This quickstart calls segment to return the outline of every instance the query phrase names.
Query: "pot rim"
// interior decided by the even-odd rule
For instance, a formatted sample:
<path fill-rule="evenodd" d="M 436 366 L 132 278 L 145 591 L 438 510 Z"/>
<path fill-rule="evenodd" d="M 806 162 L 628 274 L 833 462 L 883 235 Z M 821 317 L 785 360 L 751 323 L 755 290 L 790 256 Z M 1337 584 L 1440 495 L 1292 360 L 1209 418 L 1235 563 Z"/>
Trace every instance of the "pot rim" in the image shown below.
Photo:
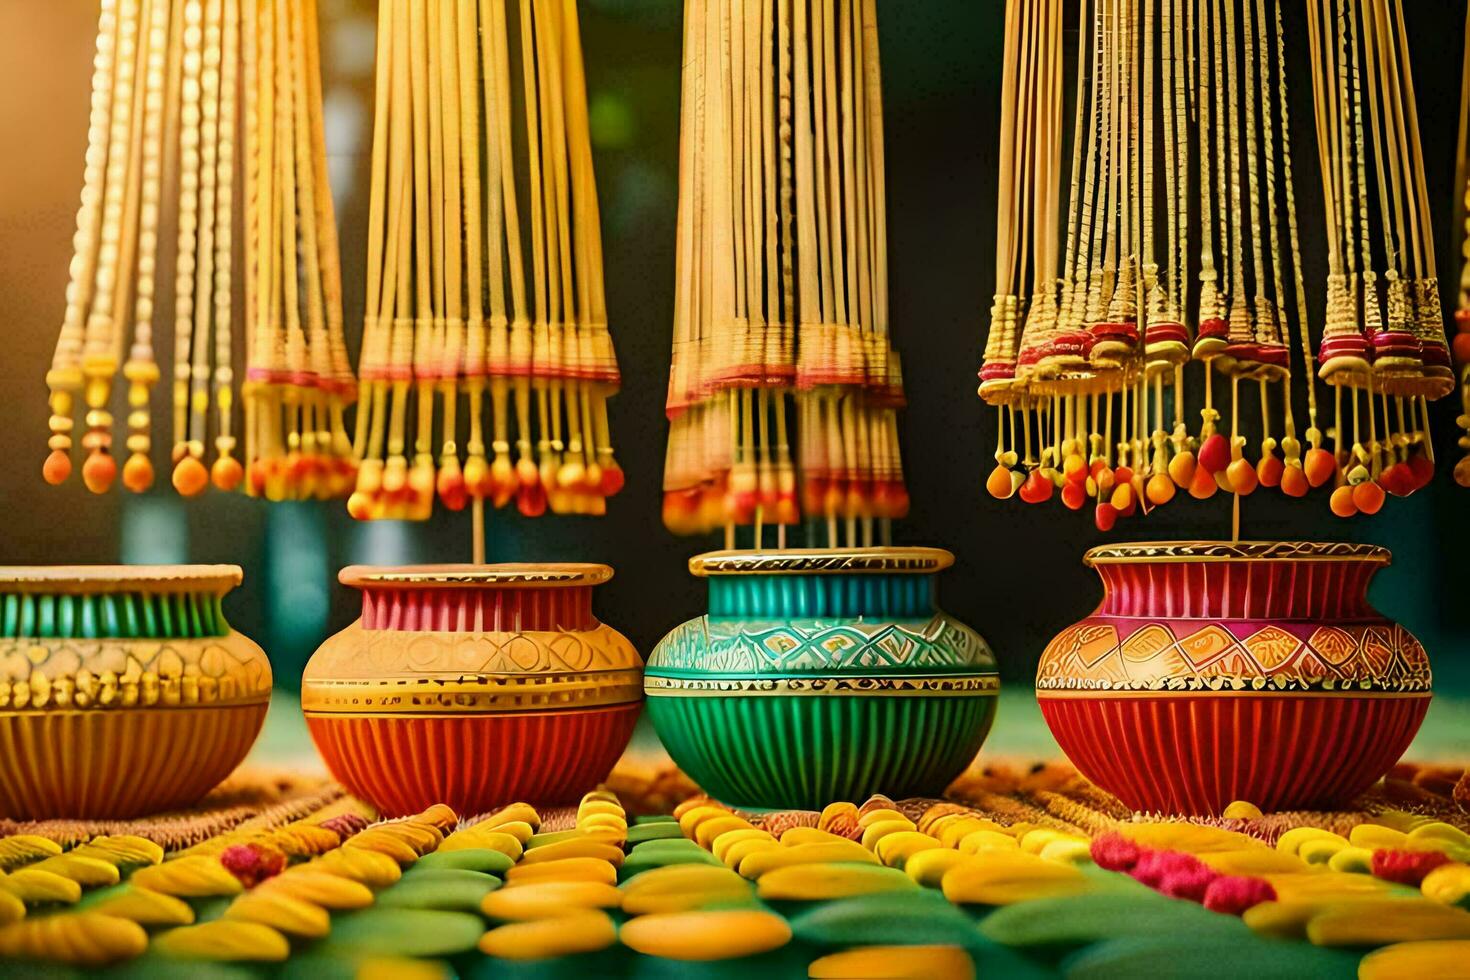
<path fill-rule="evenodd" d="M 223 564 L 211 565 L 201 564 L 155 565 L 98 564 L 82 565 L 0 566 L 0 591 L 27 593 L 95 594 L 138 591 L 142 586 L 161 593 L 212 591 L 223 593 L 239 586 L 243 579 L 242 569 L 236 565 Z"/>
<path fill-rule="evenodd" d="M 465 563 L 394 566 L 351 565 L 342 569 L 337 576 L 341 584 L 354 588 L 379 587 L 451 588 L 478 585 L 530 585 L 546 587 L 564 587 L 597 585 L 609 581 L 615 573 L 610 566 L 596 563 L 501 563 L 477 565 Z"/>
<path fill-rule="evenodd" d="M 1351 562 L 1388 565 L 1391 561 L 1391 551 L 1378 545 L 1341 542 L 1271 541 L 1161 541 L 1126 543 L 1093 547 L 1083 555 L 1085 565 L 1193 563 L 1282 561 L 1287 562 Z"/>
<path fill-rule="evenodd" d="M 699 577 L 745 574 L 838 574 L 903 572 L 912 573 L 934 573 L 954 565 L 954 555 L 947 550 L 929 547 L 874 547 L 835 549 L 810 548 L 777 550 L 724 550 L 705 553 L 691 558 L 688 563 L 690 574 Z"/>

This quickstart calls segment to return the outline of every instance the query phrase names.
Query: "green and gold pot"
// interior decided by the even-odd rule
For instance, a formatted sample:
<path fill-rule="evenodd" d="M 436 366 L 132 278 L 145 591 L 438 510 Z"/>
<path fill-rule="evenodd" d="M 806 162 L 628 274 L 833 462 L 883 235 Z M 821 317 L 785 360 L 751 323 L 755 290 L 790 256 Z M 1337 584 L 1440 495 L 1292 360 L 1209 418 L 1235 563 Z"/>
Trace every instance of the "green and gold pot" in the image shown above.
<path fill-rule="evenodd" d="M 222 597 L 241 582 L 241 570 L 235 566 L 0 567 L 0 819 L 75 818 L 120 819 L 181 808 L 196 802 L 240 764 L 263 727 L 273 676 L 262 648 L 230 627 L 222 612 Z"/>
<path fill-rule="evenodd" d="M 925 548 L 711 552 L 690 560 L 691 573 L 709 579 L 709 612 L 674 629 L 655 648 L 644 671 L 648 714 L 674 761 L 708 793 L 729 804 L 751 808 L 817 808 L 834 800 L 861 800 L 876 792 L 898 797 L 939 794 L 973 760 L 994 719 L 999 682 L 995 658 L 985 641 L 973 630 L 936 608 L 936 574 L 954 562 L 950 552 Z"/>

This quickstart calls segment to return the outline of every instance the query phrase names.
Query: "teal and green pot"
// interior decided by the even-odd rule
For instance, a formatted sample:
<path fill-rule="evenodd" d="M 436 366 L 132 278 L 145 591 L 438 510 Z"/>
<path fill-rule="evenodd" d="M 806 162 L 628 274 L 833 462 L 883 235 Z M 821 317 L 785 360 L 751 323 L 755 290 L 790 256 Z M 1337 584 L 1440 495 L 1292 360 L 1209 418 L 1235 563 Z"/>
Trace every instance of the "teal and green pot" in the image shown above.
<path fill-rule="evenodd" d="M 729 804 L 749 808 L 818 808 L 835 800 L 861 800 L 876 792 L 891 796 L 938 795 L 974 758 L 994 720 L 999 682 L 995 658 L 985 641 L 973 630 L 936 608 L 936 574 L 954 562 L 950 552 L 925 548 L 711 552 L 690 560 L 691 573 L 709 579 L 709 612 L 674 629 L 655 648 L 644 670 L 648 714 L 673 760 L 709 794 Z"/>

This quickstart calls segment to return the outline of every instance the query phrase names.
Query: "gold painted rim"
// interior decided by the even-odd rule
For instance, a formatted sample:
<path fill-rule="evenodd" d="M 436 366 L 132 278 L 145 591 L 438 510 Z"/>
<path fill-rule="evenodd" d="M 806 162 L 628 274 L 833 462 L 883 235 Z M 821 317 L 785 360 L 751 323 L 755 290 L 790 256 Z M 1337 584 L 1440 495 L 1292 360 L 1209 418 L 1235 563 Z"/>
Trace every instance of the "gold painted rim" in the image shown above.
<path fill-rule="evenodd" d="M 923 573 L 940 571 L 953 565 L 955 555 L 944 549 L 924 547 L 877 547 L 852 549 L 796 549 L 753 551 L 729 550 L 710 552 L 690 558 L 688 565 L 691 574 L 699 577 L 742 574 L 833 574 L 907 572 Z"/>
<path fill-rule="evenodd" d="M 1037 688 L 1036 695 L 1038 700 L 1109 700 L 1123 698 L 1254 697 L 1291 698 L 1389 698 L 1404 699 L 1431 698 L 1434 694 L 1431 690 L 1399 691 L 1378 689 L 1362 690 L 1337 689 L 1331 690 L 1318 689 L 1296 690 L 1269 689 L 1259 690 L 1213 690 L 1205 689 L 1183 690 L 1074 690 Z"/>
<path fill-rule="evenodd" d="M 638 702 L 642 696 L 642 671 L 638 667 L 617 670 L 533 675 L 458 675 L 451 679 L 420 678 L 399 680 L 313 680 L 302 683 L 301 704 L 304 712 L 319 714 L 372 713 L 388 715 L 424 713 L 465 714 L 492 712 L 515 712 L 605 706 Z"/>
<path fill-rule="evenodd" d="M 551 587 L 598 585 L 608 581 L 615 575 L 611 566 L 595 563 L 503 563 L 483 565 L 463 564 L 442 564 L 393 567 L 353 565 L 341 569 L 338 578 L 343 585 L 359 588 L 377 586 L 409 586 L 421 588 L 449 588 L 470 585 L 510 585 L 521 584 Z"/>
<path fill-rule="evenodd" d="M 208 591 L 223 593 L 239 586 L 243 578 L 241 567 L 234 565 L 83 565 L 61 566 L 0 566 L 0 592 L 88 594 L 147 591 L 158 593 L 174 593 Z"/>
<path fill-rule="evenodd" d="M 1127 543 L 1094 547 L 1083 555 L 1085 565 L 1238 562 L 1279 561 L 1302 562 L 1356 562 L 1388 565 L 1391 561 L 1391 551 L 1376 545 L 1341 542 L 1261 541 L 1221 542 L 1197 541 L 1160 541 Z"/>
<path fill-rule="evenodd" d="M 644 676 L 644 692 L 651 697 L 796 696 L 928 697 L 995 697 L 1000 691 L 1000 678 L 995 674 L 975 676 L 855 677 L 825 676 L 794 678 L 678 678 L 662 676 Z"/>

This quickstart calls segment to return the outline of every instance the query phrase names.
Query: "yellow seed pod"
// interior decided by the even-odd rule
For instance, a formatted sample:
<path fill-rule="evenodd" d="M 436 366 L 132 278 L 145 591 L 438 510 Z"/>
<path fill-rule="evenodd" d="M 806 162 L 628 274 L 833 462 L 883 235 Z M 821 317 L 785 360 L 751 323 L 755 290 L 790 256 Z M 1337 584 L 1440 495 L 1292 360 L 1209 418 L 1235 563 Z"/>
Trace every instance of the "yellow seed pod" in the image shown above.
<path fill-rule="evenodd" d="M 1316 899 L 1314 900 L 1270 901 L 1258 903 L 1245 911 L 1242 916 L 1243 922 L 1256 934 L 1271 938 L 1302 940 L 1306 938 L 1306 927 L 1313 917 L 1335 907 L 1344 905 L 1353 899 Z"/>
<path fill-rule="evenodd" d="M 712 805 L 716 802 L 705 794 L 697 794 L 683 800 L 674 807 L 672 814 L 676 821 L 689 811 L 697 807 Z"/>
<path fill-rule="evenodd" d="M 0 889 L 7 891 L 26 905 L 59 903 L 72 904 L 78 901 L 81 895 L 81 885 L 73 880 L 48 871 L 25 868 L 0 878 Z"/>
<path fill-rule="evenodd" d="M 355 836 L 353 841 L 365 835 L 379 835 L 396 838 L 413 849 L 416 857 L 434 851 L 442 843 L 443 837 L 435 827 L 425 824 L 418 824 L 408 821 L 396 821 L 375 826 Z"/>
<path fill-rule="evenodd" d="M 35 835 L 16 835 L 0 839 L 0 868 L 10 868 L 62 853 L 62 846 L 51 839 Z"/>
<path fill-rule="evenodd" d="M 817 825 L 818 829 L 836 833 L 840 836 L 847 836 L 839 832 L 839 829 L 857 828 L 859 824 L 859 815 L 857 806 L 852 803 L 839 801 L 828 804 L 820 813 Z"/>
<path fill-rule="evenodd" d="M 1470 939 L 1470 913 L 1423 899 L 1400 899 L 1374 903 L 1370 909 L 1359 903 L 1350 903 L 1318 914 L 1309 921 L 1306 931 L 1307 937 L 1314 945 L 1337 946 L 1381 946 L 1393 943 L 1423 940 Z"/>
<path fill-rule="evenodd" d="M 692 910 L 714 902 L 734 902 L 752 897 L 752 889 L 747 881 L 727 868 L 693 864 L 665 866 L 642 873 L 622 887 L 624 912 L 630 915 Z"/>
<path fill-rule="evenodd" d="M 588 910 L 558 917 L 506 924 L 490 930 L 479 941 L 479 950 L 487 955 L 507 960 L 541 960 L 571 955 L 597 952 L 612 946 L 617 940 L 617 930 L 611 918 L 603 911 Z"/>
<path fill-rule="evenodd" d="M 1371 952 L 1361 960 L 1358 970 L 1359 980 L 1399 980 L 1406 977 L 1445 978 L 1465 975 L 1470 959 L 1470 940 L 1431 940 L 1399 943 Z"/>
<path fill-rule="evenodd" d="M 740 874 L 749 879 L 757 879 L 766 873 L 777 868 L 801 864 L 851 862 L 877 864 L 877 858 L 867 849 L 853 841 L 834 841 L 757 850 L 743 858 L 738 868 Z"/>
<path fill-rule="evenodd" d="M 278 849 L 289 857 L 303 858 L 316 856 L 336 847 L 342 842 L 340 835 L 327 828 L 304 822 L 297 822 L 276 829 L 265 835 L 259 842 Z"/>
<path fill-rule="evenodd" d="M 148 946 L 147 933 L 137 923 L 121 918 L 91 912 L 62 914 L 22 920 L 0 928 L 0 960 L 41 960 L 81 967 L 99 967 L 134 958 L 142 954 Z"/>
<path fill-rule="evenodd" d="M 889 820 L 882 820 L 867 823 L 863 830 L 861 841 L 862 846 L 870 850 L 875 850 L 879 841 L 886 836 L 896 833 L 916 832 L 916 826 L 913 822 L 903 818 Z"/>
<path fill-rule="evenodd" d="M 1020 843 L 1016 838 L 1004 833 L 983 829 L 968 834 L 957 842 L 957 849 L 961 854 L 970 855 L 991 851 L 1020 851 Z"/>
<path fill-rule="evenodd" d="M 118 883 L 121 875 L 115 865 L 99 858 L 69 853 L 65 853 L 48 858 L 29 866 L 27 870 L 52 872 L 75 881 L 84 888 L 102 887 Z"/>
<path fill-rule="evenodd" d="M 593 857 L 569 857 L 543 862 L 517 864 L 506 872 L 505 879 L 507 884 L 534 881 L 581 881 L 600 882 L 612 885 L 617 883 L 617 869 L 610 861 Z"/>
<path fill-rule="evenodd" d="M 1303 841 L 1295 855 L 1310 865 L 1319 866 L 1326 866 L 1334 855 L 1350 846 L 1345 839 L 1331 839 L 1317 838 Z M 1284 854 L 1289 852 L 1277 851 Z"/>
<path fill-rule="evenodd" d="M 768 838 L 749 838 L 738 841 L 726 848 L 722 861 L 728 868 L 738 869 L 743 861 L 751 855 L 768 850 L 783 850 L 782 846 L 774 840 Z"/>
<path fill-rule="evenodd" d="M 559 916 L 575 910 L 601 908 L 619 908 L 623 896 L 616 887 L 598 882 L 574 882 L 548 881 L 528 883 L 522 886 L 505 888 L 490 892 L 482 899 L 481 910 L 489 918 L 510 921 L 521 921 Z"/>
<path fill-rule="evenodd" d="M 593 858 L 608 862 L 617 867 L 621 867 L 625 855 L 621 848 L 595 839 L 579 838 L 531 848 L 525 851 L 521 858 L 518 867 L 577 857 Z"/>
<path fill-rule="evenodd" d="M 1270 874 L 1263 876 L 1272 885 L 1280 901 L 1331 900 L 1348 900 L 1356 898 L 1380 898 L 1395 888 L 1390 883 L 1364 874 L 1326 870 L 1317 873 L 1301 874 Z"/>
<path fill-rule="evenodd" d="M 732 815 L 702 821 L 694 830 L 693 839 L 703 848 L 710 849 L 714 841 L 723 834 L 734 830 L 753 829 L 753 825 L 742 818 Z"/>
<path fill-rule="evenodd" d="M 1222 814 L 1223 819 L 1232 819 L 1251 820 L 1263 818 L 1263 814 L 1259 807 L 1249 801 L 1237 800 L 1227 805 Z"/>
<path fill-rule="evenodd" d="M 1320 866 L 1311 865 L 1299 856 L 1268 848 L 1253 848 L 1245 850 L 1213 852 L 1201 855 L 1199 860 L 1214 870 L 1223 874 L 1256 876 L 1270 874 L 1307 873 L 1320 870 Z"/>
<path fill-rule="evenodd" d="M 1347 838 L 1329 831 L 1314 827 L 1297 827 L 1286 831 L 1277 840 L 1276 849 L 1289 854 L 1297 854 L 1303 845 L 1310 841 L 1323 840 L 1336 842 L 1344 847 L 1348 844 Z"/>
<path fill-rule="evenodd" d="M 613 815 L 626 821 L 626 813 L 623 807 L 615 800 L 585 797 L 579 805 L 576 818 L 579 825 L 585 818 L 595 815 Z"/>
<path fill-rule="evenodd" d="M 817 980 L 847 980 L 851 978 L 880 977 L 886 980 L 973 980 L 976 971 L 970 955 L 959 946 L 876 946 L 855 948 L 821 957 L 808 966 L 808 976 Z"/>
<path fill-rule="evenodd" d="M 132 867 L 160 863 L 164 856 L 164 850 L 159 844 L 145 838 L 131 835 L 116 835 L 95 838 L 72 852 L 92 857 L 97 857 L 119 866 Z"/>
<path fill-rule="evenodd" d="M 963 817 L 957 820 L 947 822 L 937 831 L 937 835 L 943 845 L 950 848 L 958 847 L 961 841 L 970 834 L 981 831 L 988 831 L 1008 836 L 1005 828 L 991 820 L 973 817 Z"/>
<path fill-rule="evenodd" d="M 1381 849 L 1405 849 L 1408 844 L 1408 835 L 1402 831 L 1375 824 L 1360 824 L 1350 830 L 1349 841 L 1355 847 L 1369 851 Z"/>
<path fill-rule="evenodd" d="M 513 823 L 524 823 L 530 827 L 533 832 L 541 826 L 541 819 L 536 810 L 528 804 L 522 803 L 515 803 L 478 822 L 475 826 L 486 829 L 501 828 Z"/>
<path fill-rule="evenodd" d="M 178 958 L 233 962 L 278 962 L 286 960 L 290 954 L 290 944 L 283 934 L 261 923 L 236 920 L 221 919 L 173 929 L 154 937 L 152 949 L 161 955 Z"/>
<path fill-rule="evenodd" d="M 1195 855 L 1217 851 L 1230 851 L 1267 846 L 1258 840 L 1245 834 L 1199 825 L 1184 823 L 1154 822 L 1150 823 L 1124 823 L 1118 829 L 1120 833 L 1137 844 L 1157 849 L 1186 851 Z"/>
<path fill-rule="evenodd" d="M 438 960 L 421 960 L 408 957 L 373 955 L 354 959 L 354 980 L 452 980 L 456 976 L 445 962 Z"/>
<path fill-rule="evenodd" d="M 195 855 L 180 858 L 158 865 L 143 868 L 133 873 L 130 880 L 135 885 L 178 897 L 213 897 L 239 894 L 243 889 L 241 882 L 222 865 L 218 858 Z"/>
<path fill-rule="evenodd" d="M 926 888 L 940 888 L 943 876 L 953 867 L 962 862 L 976 860 L 973 856 L 964 854 L 954 849 L 941 847 L 918 852 L 906 861 L 903 869 L 908 876 Z"/>
<path fill-rule="evenodd" d="M 943 849 L 939 841 L 929 835 L 914 831 L 901 831 L 887 834 L 877 841 L 876 853 L 881 863 L 890 867 L 902 869 L 913 855 L 929 849 Z"/>
<path fill-rule="evenodd" d="M 445 804 L 435 804 L 416 816 L 409 819 L 413 822 L 428 825 L 444 833 L 451 831 L 458 823 L 459 818 L 453 809 Z"/>
<path fill-rule="evenodd" d="M 451 852 L 456 850 L 475 849 L 494 850 L 504 854 L 514 861 L 519 860 L 523 853 L 523 843 L 514 835 L 497 830 L 480 831 L 478 827 L 456 832 L 445 839 L 438 850 Z"/>
<path fill-rule="evenodd" d="M 382 828 L 370 828 L 355 835 L 343 844 L 340 849 L 370 851 L 388 856 L 401 866 L 412 865 L 419 856 L 419 852 L 412 844 L 395 834 L 384 832 Z"/>
<path fill-rule="evenodd" d="M 25 915 L 25 904 L 20 898 L 5 888 L 0 887 L 0 927 L 22 919 Z"/>
<path fill-rule="evenodd" d="M 642 954 L 683 961 L 712 961 L 740 958 L 766 952 L 786 945 L 791 940 L 791 930 L 785 919 L 769 912 L 754 910 L 713 910 L 645 915 L 630 920 L 621 927 L 620 938 L 624 945 Z"/>
<path fill-rule="evenodd" d="M 608 830 L 616 831 L 620 834 L 625 835 L 628 827 L 625 817 L 613 814 L 590 814 L 578 818 L 577 829 L 588 832 Z"/>
<path fill-rule="evenodd" d="M 222 915 L 223 919 L 259 923 L 291 936 L 309 939 L 317 939 L 326 936 L 330 930 L 330 917 L 326 909 L 290 895 L 279 889 L 252 891 L 235 899 Z"/>
<path fill-rule="evenodd" d="M 1333 871 L 1363 874 L 1372 874 L 1372 851 L 1364 847 L 1350 846 L 1339 850 L 1328 860 L 1328 868 Z"/>
<path fill-rule="evenodd" d="M 581 802 L 584 803 L 595 801 L 603 801 L 615 804 L 620 805 L 619 799 L 616 793 L 605 787 L 600 787 L 584 794 Z"/>
<path fill-rule="evenodd" d="M 1470 867 L 1460 863 L 1448 863 L 1431 870 L 1421 882 L 1421 891 L 1425 897 L 1442 904 L 1470 908 Z"/>
<path fill-rule="evenodd" d="M 808 901 L 825 901 L 883 892 L 917 890 L 920 885 L 896 869 L 868 864 L 841 863 L 793 865 L 775 869 L 761 875 L 757 881 L 757 893 L 760 898 L 768 900 Z"/>
<path fill-rule="evenodd" d="M 739 842 L 749 840 L 760 840 L 769 842 L 773 844 L 777 843 L 775 838 L 767 831 L 755 828 L 730 830 L 721 834 L 712 841 L 710 848 L 713 855 L 724 863 L 725 855 L 732 846 Z"/>
<path fill-rule="evenodd" d="M 1064 838 L 1050 841 L 1038 855 L 1045 860 L 1076 864 L 1091 861 L 1091 851 L 1089 842 L 1078 838 Z"/>
<path fill-rule="evenodd" d="M 732 815 L 732 811 L 725 807 L 712 804 L 707 804 L 690 809 L 677 819 L 682 833 L 692 839 L 694 829 L 704 820 L 716 818 L 721 818 Z"/>
<path fill-rule="evenodd" d="M 792 827 L 784 831 L 779 838 L 782 845 L 790 847 L 806 844 L 839 842 L 840 843 L 854 843 L 852 839 L 824 830 L 814 827 Z"/>
<path fill-rule="evenodd" d="M 1020 849 L 1026 853 L 1039 854 L 1045 849 L 1048 844 L 1059 841 L 1079 842 L 1085 844 L 1090 843 L 1087 839 L 1079 836 L 1050 828 L 1043 827 L 1031 829 L 1018 839 Z"/>
<path fill-rule="evenodd" d="M 384 888 L 399 880 L 402 873 L 398 862 L 388 855 L 366 849 L 342 847 L 325 854 L 301 867 L 336 875 L 360 883 L 372 889 Z"/>
<path fill-rule="evenodd" d="M 1408 833 L 1408 842 L 1410 847 L 1417 847 L 1422 844 L 1430 844 L 1436 848 L 1442 844 L 1458 848 L 1470 847 L 1470 835 L 1456 827 L 1447 823 L 1437 821 L 1420 825 Z"/>
<path fill-rule="evenodd" d="M 295 866 L 257 886 L 256 892 L 277 891 L 294 898 L 332 910 L 345 910 L 363 908 L 372 904 L 375 898 L 368 886 L 350 878 L 312 869 L 315 865 L 308 864 Z"/>
<path fill-rule="evenodd" d="M 915 825 L 899 811 L 889 808 L 877 808 L 860 815 L 858 822 L 859 827 L 864 830 L 876 823 L 894 820 L 910 823 L 909 829 L 917 829 Z"/>
<path fill-rule="evenodd" d="M 195 920 L 194 910 L 188 903 L 179 898 L 133 885 L 126 888 L 107 898 L 89 904 L 87 911 L 126 919 L 148 927 L 177 926 L 192 924 Z"/>
<path fill-rule="evenodd" d="M 1045 860 L 1037 856 L 1018 852 L 994 851 L 975 859 L 955 865 L 942 877 L 941 888 L 946 898 L 957 904 L 1007 905 L 1036 898 L 1059 897 L 1083 893 L 1092 889 L 1093 885 L 1085 875 L 1074 866 Z"/>

